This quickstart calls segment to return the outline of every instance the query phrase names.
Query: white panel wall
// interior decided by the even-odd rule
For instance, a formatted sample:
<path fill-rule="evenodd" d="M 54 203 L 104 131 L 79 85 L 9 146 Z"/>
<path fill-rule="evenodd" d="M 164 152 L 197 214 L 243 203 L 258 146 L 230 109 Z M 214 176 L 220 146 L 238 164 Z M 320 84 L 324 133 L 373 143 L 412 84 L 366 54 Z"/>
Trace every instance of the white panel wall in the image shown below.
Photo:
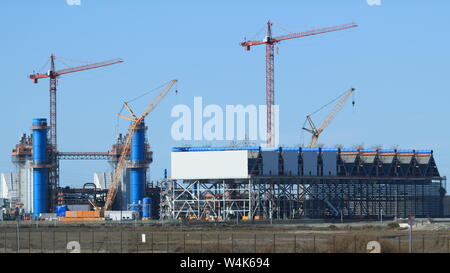
<path fill-rule="evenodd" d="M 183 152 L 171 152 L 171 179 L 216 179 L 239 178 L 248 178 L 248 155 L 246 150 L 239 150 L 237 151 L 205 151 Z"/>

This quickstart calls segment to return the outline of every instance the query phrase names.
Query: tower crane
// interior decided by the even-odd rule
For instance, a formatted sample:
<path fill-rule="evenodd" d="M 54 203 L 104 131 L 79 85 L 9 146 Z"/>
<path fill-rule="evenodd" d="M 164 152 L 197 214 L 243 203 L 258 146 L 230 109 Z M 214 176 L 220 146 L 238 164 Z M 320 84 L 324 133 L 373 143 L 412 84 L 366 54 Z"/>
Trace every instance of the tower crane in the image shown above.
<path fill-rule="evenodd" d="M 293 33 L 287 35 L 272 37 L 272 31 L 271 29 L 272 23 L 269 19 L 267 23 L 267 34 L 263 40 L 264 41 L 246 41 L 239 44 L 248 52 L 252 46 L 264 44 L 266 45 L 266 95 L 267 117 L 266 125 L 267 143 L 268 147 L 274 147 L 274 131 L 273 133 L 274 122 L 273 111 L 272 107 L 274 104 L 274 45 L 282 41 L 292 39 L 310 36 L 357 27 L 357 23 L 351 23 L 330 27 L 315 29 L 303 32 Z"/>
<path fill-rule="evenodd" d="M 38 79 L 50 78 L 50 142 L 56 150 L 57 143 L 57 139 L 56 122 L 57 118 L 56 109 L 56 101 L 57 80 L 59 76 L 66 74 L 97 68 L 111 65 L 123 62 L 121 58 L 101 62 L 93 63 L 81 66 L 66 68 L 68 69 L 55 70 L 55 59 L 56 57 L 52 54 L 50 57 L 50 69 L 47 74 L 43 74 L 37 73 L 29 75 L 29 77 L 34 83 L 38 83 Z"/>
<path fill-rule="evenodd" d="M 123 149 L 117 164 L 116 165 L 112 181 L 109 189 L 108 190 L 106 201 L 103 209 L 106 211 L 110 210 L 115 199 L 117 192 L 119 184 L 123 174 L 123 170 L 126 165 L 126 160 L 129 154 L 131 145 L 131 141 L 134 133 L 136 129 L 149 113 L 154 110 L 161 100 L 164 98 L 171 88 L 178 80 L 174 79 L 162 90 L 151 104 L 144 111 L 141 116 L 137 117 L 131 109 L 127 103 L 124 103 L 125 107 L 131 115 L 131 118 L 117 115 L 128 120 L 133 121 L 131 125 L 126 136 Z"/>
<path fill-rule="evenodd" d="M 48 70 L 47 74 L 35 73 L 28 76 L 34 83 L 38 83 L 39 79 L 50 78 L 50 105 L 49 109 L 50 137 L 49 143 L 51 148 L 49 158 L 51 165 L 49 172 L 49 184 L 52 195 L 56 194 L 56 189 L 59 185 L 59 164 L 57 154 L 58 153 L 57 146 L 57 96 L 57 85 L 59 76 L 80 71 L 88 70 L 111 65 L 123 62 L 121 58 L 79 66 L 58 70 L 55 69 L 55 61 L 56 57 L 51 53 L 50 60 L 50 70 Z"/>
<path fill-rule="evenodd" d="M 308 147 L 315 147 L 317 143 L 319 136 L 323 131 L 331 122 L 342 108 L 350 96 L 356 89 L 352 88 L 329 103 L 323 106 L 310 115 L 307 115 L 305 123 L 308 122 L 310 126 L 310 128 L 303 127 L 302 129 L 312 134 Z M 326 117 L 322 122 L 318 129 L 311 118 L 311 115 L 316 113 L 331 103 L 335 101 L 340 98 L 338 102 L 332 110 Z M 353 100 L 352 104 L 354 105 L 355 103 Z"/>

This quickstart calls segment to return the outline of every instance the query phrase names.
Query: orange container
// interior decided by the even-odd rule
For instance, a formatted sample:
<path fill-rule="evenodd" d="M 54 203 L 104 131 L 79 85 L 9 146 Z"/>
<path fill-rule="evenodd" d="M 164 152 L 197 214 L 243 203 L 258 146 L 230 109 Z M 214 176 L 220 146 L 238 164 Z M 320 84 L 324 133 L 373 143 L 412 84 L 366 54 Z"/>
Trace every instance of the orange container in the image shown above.
<path fill-rule="evenodd" d="M 103 216 L 101 212 L 102 211 L 66 211 L 66 217 L 64 218 L 88 218 L 97 217 L 101 217 Z"/>
<path fill-rule="evenodd" d="M 59 221 L 65 222 L 74 221 L 104 221 L 105 219 L 106 218 L 98 217 L 76 217 L 78 218 L 72 217 L 61 217 L 60 216 Z"/>

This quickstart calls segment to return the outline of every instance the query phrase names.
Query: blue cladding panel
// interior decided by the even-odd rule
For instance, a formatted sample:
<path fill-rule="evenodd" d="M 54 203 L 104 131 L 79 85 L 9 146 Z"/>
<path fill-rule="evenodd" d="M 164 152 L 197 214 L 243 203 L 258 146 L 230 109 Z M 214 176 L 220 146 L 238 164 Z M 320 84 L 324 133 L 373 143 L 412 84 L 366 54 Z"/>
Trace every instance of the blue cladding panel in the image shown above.
<path fill-rule="evenodd" d="M 142 203 L 142 201 L 144 194 L 144 186 L 145 188 L 144 181 L 144 168 L 132 168 L 130 171 L 130 203 L 133 204 L 138 204 L 140 200 Z"/>
<path fill-rule="evenodd" d="M 335 151 L 324 151 L 322 152 L 323 172 L 322 176 L 336 176 L 337 174 L 337 152 Z"/>
<path fill-rule="evenodd" d="M 263 151 L 261 152 L 263 165 L 263 175 L 269 175 L 278 176 L 279 174 L 279 155 L 278 150 L 274 150 L 276 151 Z"/>
<path fill-rule="evenodd" d="M 281 149 L 280 147 L 281 151 L 300 151 L 300 148 L 298 147 L 281 147 Z"/>
<path fill-rule="evenodd" d="M 44 213 L 48 212 L 48 168 L 44 167 L 33 167 L 33 213 L 34 217 L 38 217 L 40 213 Z M 37 129 L 33 129 L 33 164 L 38 165 L 42 165 L 47 164 L 47 129 L 45 128 L 47 125 L 46 119 L 33 119 L 32 126 L 42 126 L 42 128 Z"/>
<path fill-rule="evenodd" d="M 306 176 L 317 176 L 318 158 L 318 152 L 316 151 L 312 151 L 304 150 L 303 148 L 303 175 Z"/>
<path fill-rule="evenodd" d="M 46 164 L 47 162 L 47 129 L 43 128 L 44 129 L 34 129 L 33 132 L 33 156 L 34 164 Z M 33 126 L 47 126 L 47 124 L 46 119 L 33 119 Z"/>
<path fill-rule="evenodd" d="M 172 152 L 181 152 L 200 151 L 218 151 L 237 150 L 260 150 L 260 147 L 258 146 L 249 146 L 247 147 L 174 147 L 172 148 Z"/>
<path fill-rule="evenodd" d="M 313 152 L 312 151 L 316 152 L 320 151 L 320 148 L 313 148 L 305 147 L 300 149 L 303 151 Z"/>
<path fill-rule="evenodd" d="M 341 152 L 357 152 L 358 150 L 359 149 L 348 148 L 346 149 L 341 149 Z"/>
<path fill-rule="evenodd" d="M 48 169 L 46 168 L 34 168 L 33 171 L 33 214 L 36 217 L 38 217 L 40 213 L 44 213 L 48 212 Z"/>
<path fill-rule="evenodd" d="M 145 129 L 141 128 L 135 131 L 133 135 L 131 151 L 131 160 L 134 161 L 140 161 L 144 160 L 144 151 L 145 133 Z M 140 126 L 144 127 L 146 123 L 142 122 L 141 122 Z"/>
<path fill-rule="evenodd" d="M 283 168 L 284 175 L 298 176 L 299 174 L 299 166 L 298 161 L 299 151 L 297 147 L 297 150 L 283 150 L 283 162 L 284 170 Z"/>
<path fill-rule="evenodd" d="M 402 150 L 397 150 L 398 153 L 412 153 L 415 151 L 411 149 L 400 149 Z"/>

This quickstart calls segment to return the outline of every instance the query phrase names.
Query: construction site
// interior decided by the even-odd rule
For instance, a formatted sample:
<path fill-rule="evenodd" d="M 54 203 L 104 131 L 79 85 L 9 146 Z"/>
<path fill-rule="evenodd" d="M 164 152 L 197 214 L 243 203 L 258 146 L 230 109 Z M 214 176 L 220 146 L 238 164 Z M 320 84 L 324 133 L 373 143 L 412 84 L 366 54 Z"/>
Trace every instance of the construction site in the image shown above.
<path fill-rule="evenodd" d="M 296 233 L 287 224 L 315 223 L 323 226 L 324 232 L 332 231 L 330 224 L 340 224 L 339 229 L 346 233 L 352 223 L 377 223 L 382 220 L 402 224 L 408 219 L 443 219 L 450 216 L 450 207 L 446 193 L 446 177 L 440 172 L 432 149 L 393 149 L 336 146 L 319 144 L 319 138 L 347 103 L 355 104 L 354 94 L 359 89 L 347 86 L 342 88 L 344 92 L 313 113 L 307 115 L 300 130 L 308 134 L 309 144 L 301 146 L 280 146 L 275 133 L 275 50 L 279 42 L 340 31 L 350 31 L 359 24 L 351 23 L 276 36 L 272 34 L 272 21 L 266 21 L 263 40 L 245 40 L 239 44 L 246 52 L 260 45 L 265 47 L 265 63 L 266 143 L 234 143 L 229 145 L 183 146 L 172 147 L 170 151 L 170 167 L 164 178 L 154 182 L 148 178 L 149 168 L 154 161 L 152 147 L 159 143 L 148 143 L 146 119 L 170 91 L 178 92 L 175 79 L 165 82 L 159 92 L 142 113 L 135 113 L 127 101 L 122 105 L 127 114 L 117 115 L 129 123 L 128 130 L 117 135 L 108 151 L 60 151 L 58 141 L 57 95 L 66 84 L 58 79 L 63 75 L 120 64 L 125 60 L 115 59 L 61 69 L 57 68 L 58 57 L 51 53 L 47 72 L 27 74 L 31 84 L 49 84 L 49 117 L 30 117 L 17 144 L 11 148 L 11 161 L 16 169 L 0 174 L 0 200 L 2 224 L 7 232 L 15 232 L 12 223 L 19 222 L 31 229 L 36 224 L 50 229 L 52 223 L 61 229 L 86 230 L 80 237 L 85 236 L 93 253 L 97 247 L 93 227 L 103 226 L 101 237 L 116 232 L 115 251 L 101 245 L 102 252 L 139 252 L 139 244 L 152 238 L 151 253 L 155 250 L 153 233 L 166 229 L 174 233 L 183 228 L 210 231 L 215 228 L 229 230 L 230 225 L 242 225 L 238 231 L 244 233 L 248 240 L 254 240 L 254 250 L 249 242 L 241 252 L 256 252 L 257 239 L 250 236 L 253 232 L 274 232 L 275 228 L 286 229 L 287 235 Z M 95 172 L 92 180 L 81 187 L 68 187 L 60 178 L 60 161 L 94 160 L 104 161 L 110 168 L 109 172 Z M 176 234 L 172 238 L 156 235 L 155 239 L 166 243 L 159 252 L 196 252 L 198 247 L 204 250 L 204 246 L 191 236 L 195 249 L 186 248 L 186 234 L 178 238 Z M 325 248 L 328 238 L 323 237 L 317 246 L 305 235 L 303 245 L 312 244 L 302 252 L 321 252 L 315 248 Z M 277 252 L 275 242 L 280 243 L 273 234 L 273 243 L 258 241 L 262 246 L 257 252 Z M 137 238 L 125 238 L 132 243 L 123 243 L 123 233 L 116 231 L 129 224 L 126 228 L 136 232 Z M 28 234 L 28 251 L 39 248 L 39 237 L 34 237 L 31 230 Z M 3 246 L 6 252 L 16 251 L 13 240 L 5 233 Z M 53 252 L 56 244 L 68 244 L 67 234 L 59 238 L 53 230 Z M 321 122 L 316 121 L 314 114 L 328 106 L 332 107 Z M 290 251 L 291 246 L 298 252 L 297 236 L 294 244 L 278 246 L 278 252 Z M 365 251 L 364 246 L 355 240 L 348 251 Z M 216 239 L 220 244 L 219 234 L 214 233 L 205 247 L 212 249 Z M 231 234 L 231 244 L 218 249 L 234 252 L 234 240 Z M 403 232 L 391 230 L 392 236 L 381 239 L 388 241 Z M 43 240 L 41 231 L 40 246 L 42 253 L 49 241 Z M 448 249 L 448 234 L 444 234 L 447 244 L 440 246 L 439 251 Z M 391 243 L 402 253 L 402 247 L 396 239 Z M 336 252 L 336 244 L 332 251 L 328 248 L 322 252 Z M 140 251 L 150 252 L 148 246 Z M 17 238 L 17 252 L 21 243 Z M 374 238 L 381 235 L 373 231 Z M 185 243 L 181 249 L 181 238 Z"/>

